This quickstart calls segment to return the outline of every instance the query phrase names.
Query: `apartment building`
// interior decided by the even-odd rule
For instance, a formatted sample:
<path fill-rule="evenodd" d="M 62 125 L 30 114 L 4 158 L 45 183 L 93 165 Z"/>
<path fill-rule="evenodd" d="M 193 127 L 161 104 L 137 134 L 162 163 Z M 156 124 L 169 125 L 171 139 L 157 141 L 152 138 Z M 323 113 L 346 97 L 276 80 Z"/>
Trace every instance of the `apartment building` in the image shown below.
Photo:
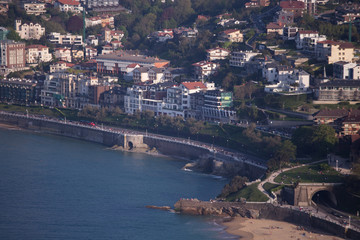
<path fill-rule="evenodd" d="M 223 48 L 217 47 L 216 48 L 210 49 L 207 50 L 207 61 L 219 60 L 223 60 L 227 58 L 230 54 L 230 51 Z"/>
<path fill-rule="evenodd" d="M 86 7 L 90 9 L 95 8 L 113 7 L 119 6 L 119 0 L 88 0 L 86 3 Z"/>
<path fill-rule="evenodd" d="M 254 57 L 261 54 L 262 53 L 258 53 L 250 51 L 240 51 L 236 52 L 232 52 L 230 58 L 230 66 L 237 67 L 245 67 L 245 64 L 249 62 L 254 59 Z"/>
<path fill-rule="evenodd" d="M 360 99 L 360 81 L 358 80 L 332 80 L 334 81 L 330 81 L 322 83 L 319 86 L 315 91 L 315 96 L 316 96 L 318 100 L 325 101 L 332 101 L 330 102 L 339 101 L 359 101 Z"/>
<path fill-rule="evenodd" d="M 0 42 L 0 74 L 6 74 L 10 72 L 19 71 L 26 69 L 25 62 L 26 64 L 25 43 L 19 42 L 15 42 L 11 40 L 3 40 L 1 41 Z"/>
<path fill-rule="evenodd" d="M 73 67 L 74 65 L 74 64 L 62 61 L 60 61 L 55 63 L 54 63 L 50 65 L 50 73 L 62 72 L 66 72 L 66 70 Z"/>
<path fill-rule="evenodd" d="M 65 12 L 80 13 L 83 11 L 83 7 L 81 5 L 79 1 L 75 0 L 56 0 L 56 2 L 54 4 L 55 7 L 59 9 L 59 11 Z"/>
<path fill-rule="evenodd" d="M 307 30 L 300 30 L 299 32 L 298 30 L 296 37 L 295 36 L 296 48 L 299 49 L 303 49 L 304 45 L 304 38 L 315 38 L 319 37 L 319 33 L 317 31 Z"/>
<path fill-rule="evenodd" d="M 220 66 L 220 64 L 212 62 L 205 61 L 201 61 L 193 64 L 192 65 L 194 69 L 194 78 L 199 80 L 203 80 L 208 78 L 211 75 L 215 73 Z"/>
<path fill-rule="evenodd" d="M 319 41 L 316 46 L 316 56 L 318 60 L 326 60 L 328 64 L 331 64 L 335 62 L 341 61 L 352 62 L 354 57 L 354 47 L 352 43 L 346 42 L 339 42 L 328 40 L 324 41 Z"/>
<path fill-rule="evenodd" d="M 131 64 L 138 64 L 143 67 L 155 67 L 159 68 L 168 66 L 169 61 L 157 58 L 158 57 L 151 57 L 143 55 L 139 55 L 134 53 L 123 51 L 121 51 L 110 54 L 96 56 L 97 72 L 115 74 L 126 73 L 126 68 Z"/>
<path fill-rule="evenodd" d="M 43 62 L 50 62 L 52 59 L 52 54 L 49 53 L 49 49 L 47 46 L 39 45 L 28 45 L 30 46 L 26 46 L 25 51 L 26 49 L 26 63 L 31 64 L 37 64 Z"/>
<path fill-rule="evenodd" d="M 233 29 L 229 29 L 220 33 L 219 37 L 219 41 L 222 42 L 243 42 L 243 34 L 239 31 L 241 30 Z"/>
<path fill-rule="evenodd" d="M 29 2 L 27 3 L 23 3 L 23 7 L 26 13 L 30 15 L 33 15 L 38 16 L 42 14 L 46 13 L 46 8 L 45 3 L 35 2 Z"/>
<path fill-rule="evenodd" d="M 28 23 L 21 24 L 21 20 L 16 20 L 15 23 L 15 29 L 16 31 L 22 39 L 28 40 L 31 39 L 35 39 L 39 40 L 44 34 L 45 36 L 45 28 L 43 28 L 40 24 L 36 23 L 37 24 L 32 23 L 26 24 Z"/>
<path fill-rule="evenodd" d="M 0 79 L 0 101 L 3 101 L 11 103 L 24 104 L 37 103 L 35 102 L 39 100 L 38 97 L 38 91 L 37 82 L 32 80 L 15 78 L 6 78 L 4 79 Z"/>
<path fill-rule="evenodd" d="M 356 63 L 352 63 L 341 61 L 337 62 L 336 61 L 333 65 L 333 72 L 334 78 L 338 79 L 355 80 L 360 80 L 360 65 Z"/>
<path fill-rule="evenodd" d="M 72 54 L 71 49 L 67 48 L 56 48 L 54 53 L 55 59 L 62 61 L 68 62 L 72 62 Z"/>
<path fill-rule="evenodd" d="M 68 33 L 64 35 L 61 34 L 56 32 L 52 32 L 48 35 L 48 39 L 51 43 L 59 45 L 73 45 L 82 46 L 83 44 L 83 40 L 81 35 L 72 35 Z"/>

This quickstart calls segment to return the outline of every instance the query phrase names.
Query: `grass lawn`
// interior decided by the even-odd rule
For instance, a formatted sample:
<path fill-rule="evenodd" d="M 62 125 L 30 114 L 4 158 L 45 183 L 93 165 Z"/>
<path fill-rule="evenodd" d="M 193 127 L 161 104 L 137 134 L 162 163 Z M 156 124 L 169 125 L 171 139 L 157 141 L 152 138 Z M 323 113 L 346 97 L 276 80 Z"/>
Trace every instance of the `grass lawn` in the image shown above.
<path fill-rule="evenodd" d="M 240 190 L 236 193 L 234 193 L 227 197 L 226 201 L 233 201 L 236 199 L 244 198 L 247 200 L 245 201 L 254 202 L 264 202 L 268 200 L 268 197 L 258 190 L 257 187 L 259 183 L 257 183 L 249 186 L 247 186 Z"/>
<path fill-rule="evenodd" d="M 291 184 L 298 181 L 306 183 L 313 182 L 335 183 L 339 182 L 343 182 L 343 176 L 339 173 L 333 169 L 329 167 L 321 167 L 324 166 L 329 166 L 326 164 L 317 164 L 313 165 L 301 167 L 282 173 L 274 179 L 275 182 L 287 184 Z"/>
<path fill-rule="evenodd" d="M 283 187 L 283 185 L 275 184 L 273 184 L 268 182 L 264 184 L 263 187 L 270 195 L 272 191 L 276 191 Z"/>

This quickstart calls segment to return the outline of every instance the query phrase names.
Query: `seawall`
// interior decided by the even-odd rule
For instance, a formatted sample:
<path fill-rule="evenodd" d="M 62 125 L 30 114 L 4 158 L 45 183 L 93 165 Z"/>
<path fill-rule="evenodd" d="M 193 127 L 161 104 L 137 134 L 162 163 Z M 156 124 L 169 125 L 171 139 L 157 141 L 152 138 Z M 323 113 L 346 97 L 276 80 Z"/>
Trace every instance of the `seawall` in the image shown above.
<path fill-rule="evenodd" d="M 229 216 L 233 217 L 238 216 L 251 218 L 266 219 L 289 222 L 294 224 L 316 228 L 338 236 L 353 239 L 360 239 L 360 230 L 353 227 L 349 227 L 342 224 L 329 218 L 325 219 L 310 213 L 302 211 L 295 207 L 287 206 L 274 205 L 270 203 L 227 202 L 209 201 L 202 201 L 191 199 L 180 199 L 174 206 L 177 211 L 184 214 L 199 215 L 206 215 Z"/>
<path fill-rule="evenodd" d="M 153 149 L 154 148 L 164 155 L 181 157 L 192 160 L 202 159 L 205 164 L 211 164 L 212 172 L 221 175 L 226 175 L 226 172 L 237 171 L 236 173 L 247 177 L 251 179 L 256 179 L 263 175 L 266 171 L 266 167 L 247 159 L 241 157 L 241 153 L 227 153 L 217 146 L 217 150 L 204 143 L 158 135 L 150 134 L 146 134 L 130 130 L 117 128 L 115 129 L 84 125 L 77 122 L 62 121 L 55 119 L 50 119 L 34 116 L 29 116 L 25 115 L 0 112 L 0 122 L 14 125 L 27 130 L 37 131 L 69 137 L 103 144 L 108 147 L 119 146 L 127 150 L 131 148 Z"/>

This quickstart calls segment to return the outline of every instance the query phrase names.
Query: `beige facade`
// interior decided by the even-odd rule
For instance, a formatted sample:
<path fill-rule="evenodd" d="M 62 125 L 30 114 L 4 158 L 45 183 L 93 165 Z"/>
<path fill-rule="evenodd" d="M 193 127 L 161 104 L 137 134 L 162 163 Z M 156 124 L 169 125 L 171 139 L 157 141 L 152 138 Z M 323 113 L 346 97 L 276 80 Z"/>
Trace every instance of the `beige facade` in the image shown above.
<path fill-rule="evenodd" d="M 352 44 L 353 43 L 343 42 L 337 42 L 328 40 L 326 41 L 319 41 L 316 46 L 316 56 L 318 60 L 327 60 L 328 64 L 332 64 L 336 62 L 341 61 L 352 62 L 354 57 L 354 48 Z"/>
<path fill-rule="evenodd" d="M 82 46 L 83 44 L 83 40 L 81 35 L 72 35 L 68 33 L 69 34 L 63 35 L 62 34 L 55 32 L 51 32 L 48 37 L 48 39 L 51 43 L 61 45 L 75 45 Z"/>
<path fill-rule="evenodd" d="M 221 32 L 219 41 L 232 42 L 243 42 L 243 34 L 239 31 L 241 30 L 233 29 L 228 29 L 230 30 L 226 30 L 222 32 Z"/>
<path fill-rule="evenodd" d="M 43 28 L 40 24 L 36 23 L 36 24 L 31 23 L 27 24 L 28 23 L 22 24 L 21 25 L 21 20 L 16 20 L 15 24 L 15 28 L 16 32 L 20 35 L 21 38 L 26 40 L 31 39 L 35 39 L 39 40 L 45 33 L 45 28 Z"/>
<path fill-rule="evenodd" d="M 46 13 L 46 10 L 45 3 L 24 3 L 23 7 L 27 14 L 34 15 L 38 16 L 39 15 Z"/>
<path fill-rule="evenodd" d="M 26 63 L 31 64 L 43 62 L 49 62 L 52 60 L 52 56 L 49 52 L 49 48 L 45 46 L 41 45 L 31 45 L 26 47 Z"/>

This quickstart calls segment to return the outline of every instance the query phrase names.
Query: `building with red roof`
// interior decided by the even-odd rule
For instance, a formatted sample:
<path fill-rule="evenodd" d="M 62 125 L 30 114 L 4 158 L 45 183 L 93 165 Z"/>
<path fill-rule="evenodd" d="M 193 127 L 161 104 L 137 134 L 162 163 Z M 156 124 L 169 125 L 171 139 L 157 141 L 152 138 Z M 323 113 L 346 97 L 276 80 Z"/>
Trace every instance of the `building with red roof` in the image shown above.
<path fill-rule="evenodd" d="M 41 62 L 50 62 L 52 59 L 52 55 L 53 54 L 49 53 L 49 49 L 47 46 L 41 45 L 30 45 L 25 47 L 26 61 L 26 63 L 31 64 L 37 64 Z"/>
<path fill-rule="evenodd" d="M 289 0 L 291 1 L 281 1 L 280 4 L 281 9 L 282 9 L 285 11 L 293 12 L 294 14 L 294 18 L 301 17 L 302 17 L 304 12 L 306 9 L 305 3 L 300 1 L 293 1 Z"/>
<path fill-rule="evenodd" d="M 81 6 L 79 1 L 75 0 L 58 0 L 54 3 L 54 7 L 58 8 L 60 11 L 64 12 L 68 12 L 79 13 L 83 11 L 83 7 Z"/>
<path fill-rule="evenodd" d="M 219 41 L 222 42 L 243 42 L 243 34 L 239 31 L 241 30 L 235 29 L 229 29 L 220 33 L 219 37 Z"/>

